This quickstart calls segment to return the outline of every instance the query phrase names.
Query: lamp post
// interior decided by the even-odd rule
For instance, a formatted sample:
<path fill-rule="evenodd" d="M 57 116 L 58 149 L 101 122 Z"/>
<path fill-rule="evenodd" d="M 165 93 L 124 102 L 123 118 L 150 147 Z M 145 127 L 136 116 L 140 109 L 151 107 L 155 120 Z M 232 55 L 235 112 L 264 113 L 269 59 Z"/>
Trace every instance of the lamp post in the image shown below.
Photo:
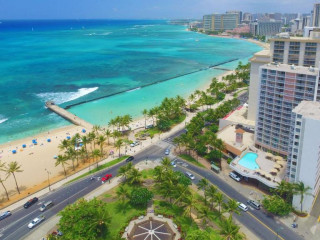
<path fill-rule="evenodd" d="M 51 173 L 46 169 L 44 170 L 47 172 L 48 176 L 48 185 L 49 191 L 51 191 L 50 180 L 49 181 L 49 176 Z"/>

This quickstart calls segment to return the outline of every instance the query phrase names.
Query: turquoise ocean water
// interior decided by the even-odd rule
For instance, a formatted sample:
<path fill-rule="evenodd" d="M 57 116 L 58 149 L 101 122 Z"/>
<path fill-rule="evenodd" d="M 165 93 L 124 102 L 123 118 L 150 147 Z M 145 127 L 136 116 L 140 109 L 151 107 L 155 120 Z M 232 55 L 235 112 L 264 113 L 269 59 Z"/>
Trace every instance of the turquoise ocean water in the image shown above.
<path fill-rule="evenodd" d="M 118 115 L 130 114 L 134 117 L 139 117 L 143 108 L 150 108 L 160 103 L 164 97 L 172 97 L 177 95 L 186 96 L 223 71 L 210 69 L 179 77 L 181 75 L 234 59 L 239 59 L 221 66 L 231 69 L 235 67 L 240 59 L 245 63 L 253 53 L 259 51 L 260 47 L 242 40 L 217 38 L 186 31 L 186 27 L 170 25 L 163 21 L 143 21 L 72 20 L 68 21 L 0 21 L 0 143 L 6 142 L 32 135 L 55 128 L 68 125 L 68 122 L 46 109 L 44 105 L 47 100 L 52 100 L 61 105 L 65 106 L 110 95 L 111 96 L 72 107 L 68 110 L 94 124 L 106 125 L 110 119 Z M 164 82 L 144 87 L 140 87 L 160 81 Z"/>

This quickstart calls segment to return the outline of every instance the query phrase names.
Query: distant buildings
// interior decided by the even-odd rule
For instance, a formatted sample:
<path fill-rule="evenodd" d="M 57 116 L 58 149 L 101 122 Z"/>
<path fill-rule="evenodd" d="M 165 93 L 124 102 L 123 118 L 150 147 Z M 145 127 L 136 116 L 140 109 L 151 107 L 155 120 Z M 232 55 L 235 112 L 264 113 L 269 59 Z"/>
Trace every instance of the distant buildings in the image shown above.
<path fill-rule="evenodd" d="M 228 13 L 224 14 L 215 14 L 205 15 L 203 18 L 203 27 L 205 32 L 215 31 L 219 31 L 232 30 L 238 26 L 239 22 L 239 15 L 238 13 L 234 13 L 226 14 Z"/>
<path fill-rule="evenodd" d="M 254 35 L 255 36 L 266 36 L 268 37 L 273 36 L 281 31 L 282 21 L 260 21 L 256 22 L 250 23 L 250 33 Z"/>
<path fill-rule="evenodd" d="M 238 24 L 239 22 L 239 25 L 242 21 L 243 17 L 242 11 L 238 11 L 235 10 L 231 11 L 227 11 L 226 14 L 238 14 L 239 18 Z"/>
<path fill-rule="evenodd" d="M 320 27 L 320 3 L 316 3 L 314 4 L 313 15 L 313 26 L 316 27 Z"/>
<path fill-rule="evenodd" d="M 310 101 L 302 101 L 298 106 L 293 109 L 292 131 L 289 142 L 292 143 L 289 151 L 287 173 L 290 182 L 297 182 L 302 181 L 307 186 L 311 187 L 310 195 L 305 195 L 303 203 L 303 210 L 310 213 L 313 202 L 319 191 L 320 187 L 320 139 L 317 133 L 320 133 L 320 102 Z M 300 195 L 295 195 L 293 199 L 293 205 L 296 209 L 300 209 Z"/>

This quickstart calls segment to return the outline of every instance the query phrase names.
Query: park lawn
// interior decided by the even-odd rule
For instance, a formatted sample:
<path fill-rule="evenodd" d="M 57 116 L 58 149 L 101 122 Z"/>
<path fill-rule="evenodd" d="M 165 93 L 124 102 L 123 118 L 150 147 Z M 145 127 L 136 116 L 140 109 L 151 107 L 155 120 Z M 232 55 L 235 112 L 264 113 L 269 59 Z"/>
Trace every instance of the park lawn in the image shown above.
<path fill-rule="evenodd" d="M 179 157 L 191 163 L 196 164 L 194 165 L 204 168 L 206 167 L 191 156 L 188 154 L 180 154 Z"/>
<path fill-rule="evenodd" d="M 126 159 L 127 158 L 129 157 L 127 156 L 122 156 L 122 157 L 115 159 L 102 165 L 98 166 L 98 168 L 95 168 L 86 173 L 83 174 L 74 179 L 73 179 L 66 183 L 67 184 L 68 184 L 75 181 L 87 176 L 94 173 L 99 171 L 108 167 L 110 167 Z"/>
<path fill-rule="evenodd" d="M 154 175 L 154 169 L 145 169 L 141 171 L 143 179 L 153 179 Z"/>
<path fill-rule="evenodd" d="M 111 221 L 109 227 L 109 231 L 106 236 L 105 239 L 118 239 L 119 233 L 127 227 L 129 223 L 134 217 L 138 217 L 146 214 L 146 208 L 144 209 L 137 209 L 131 206 L 128 201 L 122 203 L 119 201 L 114 201 L 116 202 L 112 202 L 108 203 L 107 208 L 111 217 Z"/>

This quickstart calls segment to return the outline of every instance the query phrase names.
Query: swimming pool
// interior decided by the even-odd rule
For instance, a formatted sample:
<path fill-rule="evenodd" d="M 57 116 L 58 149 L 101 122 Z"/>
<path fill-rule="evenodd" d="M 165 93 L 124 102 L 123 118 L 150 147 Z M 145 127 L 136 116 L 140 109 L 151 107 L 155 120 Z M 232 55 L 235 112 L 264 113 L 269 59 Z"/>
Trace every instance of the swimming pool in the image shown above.
<path fill-rule="evenodd" d="M 252 152 L 250 152 L 246 153 L 239 161 L 238 164 L 244 167 L 252 170 L 259 169 L 259 165 L 256 162 L 256 160 L 258 156 L 257 154 Z"/>

